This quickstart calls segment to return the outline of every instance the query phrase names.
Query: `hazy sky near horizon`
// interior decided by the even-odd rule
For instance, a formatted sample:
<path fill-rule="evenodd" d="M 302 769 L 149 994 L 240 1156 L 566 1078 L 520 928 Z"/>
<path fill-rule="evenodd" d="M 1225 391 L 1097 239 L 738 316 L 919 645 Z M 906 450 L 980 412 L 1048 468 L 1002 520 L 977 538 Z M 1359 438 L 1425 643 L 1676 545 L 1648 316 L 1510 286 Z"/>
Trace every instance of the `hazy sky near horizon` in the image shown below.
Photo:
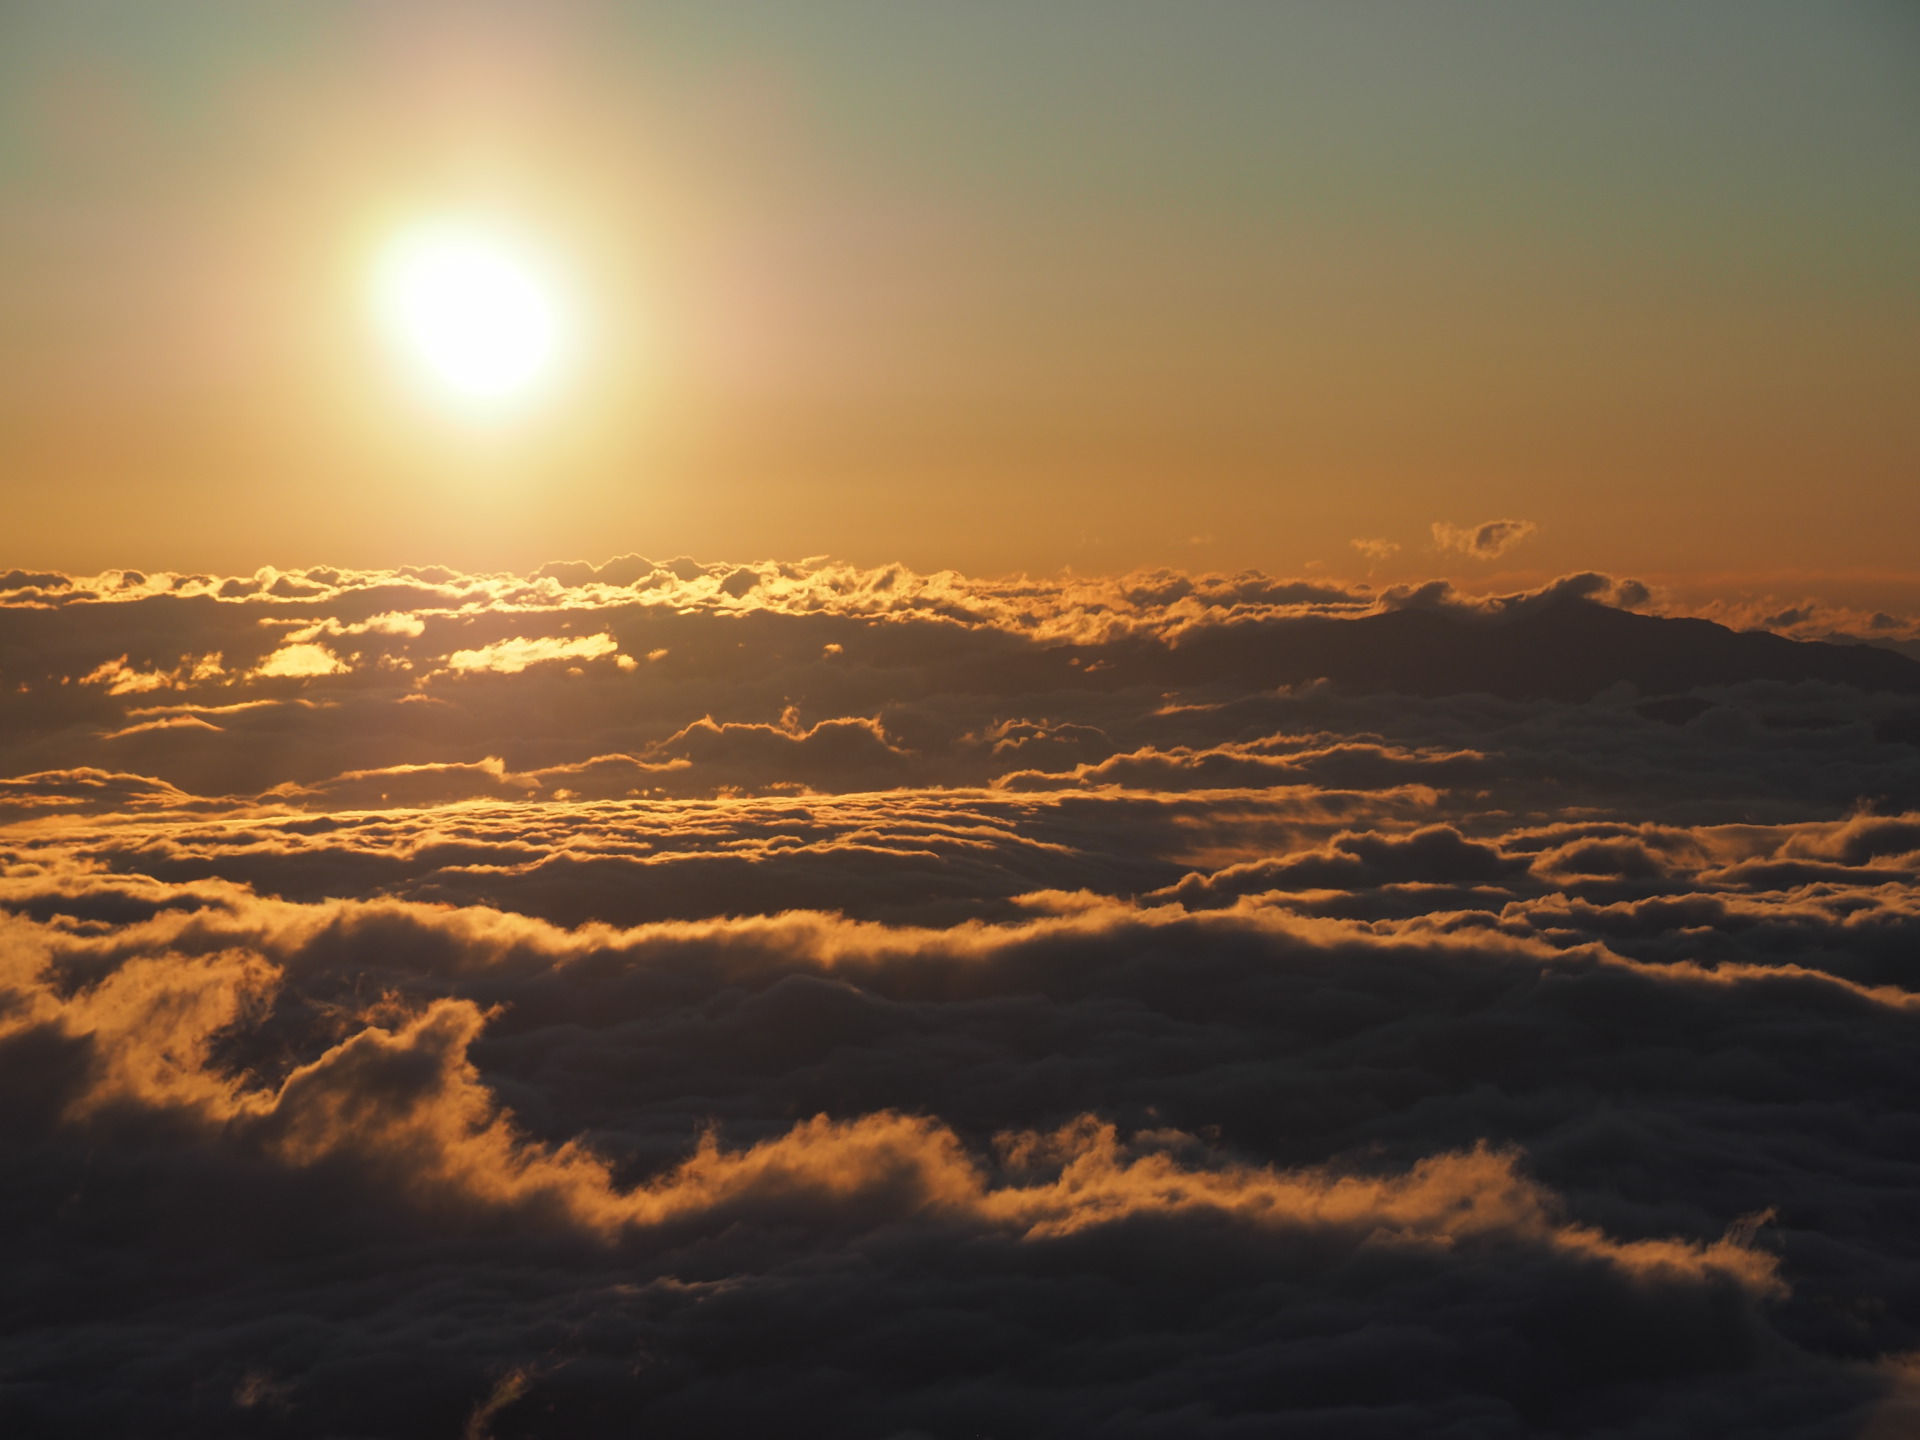
<path fill-rule="evenodd" d="M 735 558 L 821 554 L 976 571 L 1258 566 L 1275 572 L 1484 573 L 1496 561 L 1434 552 L 1431 525 L 1525 519 L 1539 529 L 1496 563 L 1543 571 L 1912 573 L 1920 544 L 1920 17 L 1891 0 L 1369 4 L 883 4 L 19 3 L 0 3 L 0 493 L 8 520 L 2 565 L 249 570 L 266 563 L 513 565 L 633 551 Z M 498 217 L 552 255 L 579 317 L 578 353 L 540 405 L 502 420 L 446 412 L 398 375 L 367 314 L 372 257 L 396 229 L 445 213 Z"/>

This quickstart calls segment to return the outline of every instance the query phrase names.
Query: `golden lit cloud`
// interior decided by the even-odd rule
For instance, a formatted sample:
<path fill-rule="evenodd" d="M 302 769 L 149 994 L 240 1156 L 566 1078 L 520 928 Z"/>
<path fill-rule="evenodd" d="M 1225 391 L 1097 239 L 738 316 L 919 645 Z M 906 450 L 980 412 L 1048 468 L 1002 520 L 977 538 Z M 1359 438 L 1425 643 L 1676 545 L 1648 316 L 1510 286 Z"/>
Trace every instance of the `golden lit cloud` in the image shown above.
<path fill-rule="evenodd" d="M 270 678 L 296 677 L 307 678 L 347 673 L 349 667 L 324 646 L 311 643 L 297 643 L 283 646 L 272 653 L 254 672 L 258 676 Z"/>
<path fill-rule="evenodd" d="M 224 677 L 221 654 L 214 653 L 198 657 L 183 656 L 180 664 L 170 671 L 143 670 L 130 666 L 126 654 L 104 663 L 79 679 L 80 684 L 105 686 L 110 695 L 140 694 L 162 689 L 181 687 Z"/>
<path fill-rule="evenodd" d="M 531 666 L 564 660 L 601 658 L 615 653 L 620 645 L 610 634 L 600 634 L 570 638 L 552 636 L 508 638 L 479 648 L 456 650 L 447 656 L 447 666 L 454 671 L 470 673 L 488 671 L 504 674 L 518 674 Z"/>

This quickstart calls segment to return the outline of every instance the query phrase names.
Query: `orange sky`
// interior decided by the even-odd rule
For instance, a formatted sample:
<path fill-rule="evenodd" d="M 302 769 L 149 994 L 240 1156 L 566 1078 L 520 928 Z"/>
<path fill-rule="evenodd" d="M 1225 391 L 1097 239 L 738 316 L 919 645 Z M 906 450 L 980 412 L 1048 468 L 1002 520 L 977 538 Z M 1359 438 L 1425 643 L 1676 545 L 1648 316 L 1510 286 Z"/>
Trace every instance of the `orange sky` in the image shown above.
<path fill-rule="evenodd" d="M 1173 566 L 1487 579 L 1594 568 L 1899 595 L 1920 554 L 1920 108 L 1911 85 L 1920 33 L 1895 5 L 1714 3 L 1594 7 L 1051 7 L 1044 15 L 851 4 L 812 9 L 411 4 L 10 7 L 0 14 L 0 473 L 10 565 L 231 570 L 323 563 L 529 567 L 555 557 L 820 555 L 980 572 Z M 561 256 L 587 311 L 581 363 L 542 409 L 491 424 L 441 411 L 397 375 L 366 314 L 372 255 L 395 228 L 447 209 L 505 214 Z M 1435 550 L 1434 521 L 1469 527 L 1499 517 L 1537 527 L 1499 557 Z"/>

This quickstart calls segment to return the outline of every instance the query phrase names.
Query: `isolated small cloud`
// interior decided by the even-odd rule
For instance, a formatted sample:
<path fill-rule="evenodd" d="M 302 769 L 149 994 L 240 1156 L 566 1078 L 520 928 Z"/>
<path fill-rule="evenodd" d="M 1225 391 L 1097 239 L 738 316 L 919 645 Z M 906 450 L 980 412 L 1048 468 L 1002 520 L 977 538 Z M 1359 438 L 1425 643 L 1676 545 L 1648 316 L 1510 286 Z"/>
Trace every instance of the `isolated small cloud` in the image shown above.
<path fill-rule="evenodd" d="M 1399 543 L 1382 538 L 1371 538 L 1364 537 L 1351 540 L 1350 545 L 1364 557 L 1373 562 L 1384 561 L 1400 551 L 1401 547 Z"/>
<path fill-rule="evenodd" d="M 310 642 L 324 636 L 342 637 L 368 635 L 419 637 L 425 633 L 425 622 L 420 616 L 404 612 L 387 612 L 357 623 L 343 623 L 331 616 L 286 636 L 288 643 Z"/>
<path fill-rule="evenodd" d="M 602 633 L 578 638 L 543 637 L 512 637 L 480 648 L 457 650 L 448 656 L 448 666 L 455 671 L 517 674 L 536 664 L 567 659 L 594 659 L 615 653 L 620 646 L 612 636 Z"/>
<path fill-rule="evenodd" d="M 1436 520 L 1431 526 L 1436 548 L 1443 551 L 1455 551 L 1477 559 L 1494 559 L 1508 552 L 1535 534 L 1539 528 L 1534 522 L 1525 520 L 1498 519 L 1467 527 Z"/>
<path fill-rule="evenodd" d="M 269 655 L 255 673 L 267 677 L 315 677 L 346 673 L 349 668 L 325 647 L 311 643 L 298 643 L 284 646 Z"/>

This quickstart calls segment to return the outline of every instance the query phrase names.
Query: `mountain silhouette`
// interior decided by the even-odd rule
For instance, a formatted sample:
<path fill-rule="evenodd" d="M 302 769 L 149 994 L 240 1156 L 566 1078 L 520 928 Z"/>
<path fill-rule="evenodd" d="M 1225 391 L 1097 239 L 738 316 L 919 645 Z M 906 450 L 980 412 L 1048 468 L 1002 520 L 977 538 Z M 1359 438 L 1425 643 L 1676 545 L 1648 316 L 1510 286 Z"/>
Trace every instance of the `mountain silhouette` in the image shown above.
<path fill-rule="evenodd" d="M 1920 694 L 1920 662 L 1881 647 L 1792 640 L 1769 632 L 1738 632 L 1708 620 L 1643 615 L 1568 596 L 1491 617 L 1432 609 L 1406 609 L 1358 618 L 1309 618 L 1189 631 L 1158 655 L 1112 656 L 1111 663 L 1123 674 L 1135 664 L 1153 667 L 1174 683 L 1201 684 L 1231 680 L 1273 686 L 1325 679 L 1348 688 L 1425 695 L 1481 692 L 1512 699 L 1585 700 L 1623 681 L 1649 696 L 1752 681 L 1819 681 L 1896 694 Z"/>

